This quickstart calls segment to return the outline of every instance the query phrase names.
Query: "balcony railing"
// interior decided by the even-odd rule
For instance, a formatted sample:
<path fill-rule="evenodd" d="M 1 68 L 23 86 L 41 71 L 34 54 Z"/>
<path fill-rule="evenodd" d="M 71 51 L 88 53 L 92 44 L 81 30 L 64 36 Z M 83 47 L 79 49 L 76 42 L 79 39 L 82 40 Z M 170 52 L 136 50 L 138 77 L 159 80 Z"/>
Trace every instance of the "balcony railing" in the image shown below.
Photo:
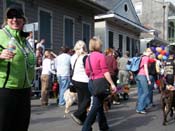
<path fill-rule="evenodd" d="M 175 37 L 172 37 L 168 38 L 168 41 L 171 42 L 175 42 Z"/>

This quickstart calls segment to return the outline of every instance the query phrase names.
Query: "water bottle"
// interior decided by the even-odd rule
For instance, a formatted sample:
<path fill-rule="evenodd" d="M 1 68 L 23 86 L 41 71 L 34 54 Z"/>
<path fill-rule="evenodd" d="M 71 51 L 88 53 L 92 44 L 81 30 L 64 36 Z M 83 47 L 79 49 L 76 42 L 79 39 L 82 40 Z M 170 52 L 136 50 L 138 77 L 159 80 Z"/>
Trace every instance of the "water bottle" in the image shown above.
<path fill-rule="evenodd" d="M 15 53 L 16 47 L 15 45 L 16 41 L 14 37 L 12 37 L 8 43 L 7 45 L 7 49 L 11 52 Z M 7 60 L 5 61 L 12 62 L 13 59 L 9 59 L 11 60 Z"/>
<path fill-rule="evenodd" d="M 8 50 L 14 53 L 14 52 L 16 49 L 15 43 L 16 41 L 14 37 L 12 37 L 8 43 L 7 48 Z"/>

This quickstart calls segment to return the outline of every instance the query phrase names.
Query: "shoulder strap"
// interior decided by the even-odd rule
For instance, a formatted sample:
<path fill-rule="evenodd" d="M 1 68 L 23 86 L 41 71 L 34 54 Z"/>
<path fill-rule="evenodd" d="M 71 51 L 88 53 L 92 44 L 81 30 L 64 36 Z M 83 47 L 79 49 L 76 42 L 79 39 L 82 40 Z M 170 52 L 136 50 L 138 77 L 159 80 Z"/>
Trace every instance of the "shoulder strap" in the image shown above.
<path fill-rule="evenodd" d="M 1 49 L 5 49 L 1 44 L 0 47 Z"/>
<path fill-rule="evenodd" d="M 74 66 L 73 64 L 72 75 L 73 77 L 75 66 L 77 61 L 79 56 L 78 56 L 75 61 Z"/>
<path fill-rule="evenodd" d="M 83 58 L 83 63 L 85 69 L 86 58 L 87 60 L 88 55 L 85 55 Z"/>
<path fill-rule="evenodd" d="M 93 75 L 93 71 L 90 60 L 90 55 L 88 56 L 88 60 L 90 71 L 91 71 L 90 75 L 91 79 Z"/>
<path fill-rule="evenodd" d="M 15 39 L 15 40 L 17 44 L 16 44 L 18 47 L 23 53 L 25 57 L 27 56 L 27 52 L 20 46 L 19 42 Z M 2 29 L 9 38 L 10 38 L 14 37 L 8 32 L 6 28 L 4 28 Z"/>

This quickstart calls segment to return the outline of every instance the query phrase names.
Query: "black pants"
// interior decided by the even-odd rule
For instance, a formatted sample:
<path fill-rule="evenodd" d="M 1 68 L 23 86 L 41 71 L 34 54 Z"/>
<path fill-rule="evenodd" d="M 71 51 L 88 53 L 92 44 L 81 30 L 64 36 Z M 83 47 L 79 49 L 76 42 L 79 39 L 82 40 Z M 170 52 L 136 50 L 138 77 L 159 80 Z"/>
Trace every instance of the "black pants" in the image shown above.
<path fill-rule="evenodd" d="M 29 126 L 31 109 L 30 98 L 31 89 L 25 89 L 15 90 L 4 88 L 0 88 L 0 131 L 27 131 Z"/>
<path fill-rule="evenodd" d="M 78 96 L 78 110 L 74 112 L 74 115 L 78 118 L 83 122 L 85 121 L 87 114 L 87 107 L 91 106 L 90 105 L 90 95 L 91 97 L 88 87 L 88 83 L 84 83 L 75 81 L 73 81 L 74 86 L 75 85 Z"/>

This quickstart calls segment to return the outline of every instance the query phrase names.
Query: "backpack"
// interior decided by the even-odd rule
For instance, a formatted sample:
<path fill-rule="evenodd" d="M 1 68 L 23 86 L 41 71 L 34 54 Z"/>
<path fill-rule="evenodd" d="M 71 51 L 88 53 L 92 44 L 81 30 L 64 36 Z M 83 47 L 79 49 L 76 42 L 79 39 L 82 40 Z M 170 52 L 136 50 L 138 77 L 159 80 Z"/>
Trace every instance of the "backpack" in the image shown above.
<path fill-rule="evenodd" d="M 138 56 L 140 57 L 133 57 L 129 59 L 126 65 L 126 69 L 129 71 L 130 71 L 135 74 L 138 73 L 139 69 L 140 69 L 140 65 L 142 58 L 142 56 Z"/>

